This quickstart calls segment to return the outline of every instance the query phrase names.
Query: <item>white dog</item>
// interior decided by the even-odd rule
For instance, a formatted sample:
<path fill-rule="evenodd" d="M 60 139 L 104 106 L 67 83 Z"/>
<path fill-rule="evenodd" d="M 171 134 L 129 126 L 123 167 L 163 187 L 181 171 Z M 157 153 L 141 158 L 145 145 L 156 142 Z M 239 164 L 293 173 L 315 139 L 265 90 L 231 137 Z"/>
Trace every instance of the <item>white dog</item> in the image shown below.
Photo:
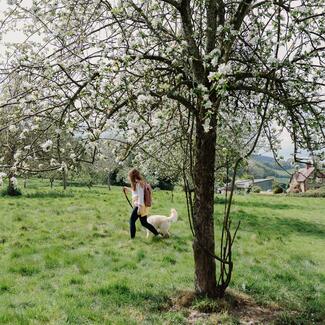
<path fill-rule="evenodd" d="M 165 237 L 169 237 L 170 233 L 169 232 L 170 225 L 177 220 L 177 213 L 176 209 L 171 209 L 171 212 L 169 217 L 161 215 L 153 215 L 148 217 L 147 219 L 148 223 L 152 224 L 157 230 L 159 232 Z M 149 237 L 149 230 L 147 230 L 147 237 Z"/>

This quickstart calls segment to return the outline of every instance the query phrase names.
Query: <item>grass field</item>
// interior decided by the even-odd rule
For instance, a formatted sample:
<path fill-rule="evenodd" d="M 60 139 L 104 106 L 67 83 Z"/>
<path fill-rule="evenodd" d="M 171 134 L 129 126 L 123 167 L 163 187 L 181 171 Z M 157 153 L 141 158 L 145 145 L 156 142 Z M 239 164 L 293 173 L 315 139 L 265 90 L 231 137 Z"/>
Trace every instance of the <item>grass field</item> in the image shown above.
<path fill-rule="evenodd" d="M 0 197 L 0 324 L 188 324 L 191 310 L 200 310 L 211 302 L 203 299 L 195 301 L 191 308 L 172 308 L 170 299 L 185 290 L 193 290 L 193 262 L 191 244 L 192 237 L 188 225 L 184 200 L 182 192 L 176 192 L 172 204 L 170 192 L 155 191 L 153 213 L 168 214 L 172 206 L 179 211 L 179 221 L 172 226 L 172 236 L 168 239 L 147 239 L 139 223 L 135 240 L 130 241 L 128 228 L 129 208 L 119 187 L 108 191 L 106 187 L 82 188 L 72 188 L 64 193 L 59 187 L 50 190 L 47 183 L 38 181 L 30 183 L 23 196 L 18 198 Z M 247 196 L 236 196 L 233 211 L 234 220 L 243 220 L 234 249 L 235 267 L 231 289 L 249 295 L 261 306 L 277 306 L 280 312 L 274 322 L 285 324 L 309 324 L 325 322 L 325 199 L 251 195 Z M 240 319 L 224 312 L 196 321 L 195 324 L 216 324 L 217 318 L 224 324 L 239 323 Z M 220 228 L 221 204 L 216 203 L 216 234 Z"/>

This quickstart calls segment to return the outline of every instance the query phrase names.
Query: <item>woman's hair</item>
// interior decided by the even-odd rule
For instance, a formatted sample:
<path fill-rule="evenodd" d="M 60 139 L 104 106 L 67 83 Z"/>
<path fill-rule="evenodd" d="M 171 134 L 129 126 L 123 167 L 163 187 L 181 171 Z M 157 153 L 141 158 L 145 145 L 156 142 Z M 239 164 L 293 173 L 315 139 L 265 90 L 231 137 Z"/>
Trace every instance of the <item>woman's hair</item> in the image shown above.
<path fill-rule="evenodd" d="M 136 189 L 136 180 L 137 182 L 138 180 L 142 187 L 143 185 L 144 179 L 141 175 L 139 171 L 135 168 L 134 168 L 130 170 L 128 174 L 128 177 L 131 183 L 131 187 L 133 191 L 134 190 Z"/>

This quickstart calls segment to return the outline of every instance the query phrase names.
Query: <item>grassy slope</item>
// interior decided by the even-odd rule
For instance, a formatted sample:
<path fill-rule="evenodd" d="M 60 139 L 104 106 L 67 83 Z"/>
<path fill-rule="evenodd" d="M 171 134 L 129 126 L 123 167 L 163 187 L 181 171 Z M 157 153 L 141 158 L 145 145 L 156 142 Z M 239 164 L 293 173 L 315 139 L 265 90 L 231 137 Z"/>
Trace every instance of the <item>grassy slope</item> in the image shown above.
<path fill-rule="evenodd" d="M 186 320 L 186 312 L 165 309 L 168 297 L 174 295 L 177 290 L 193 288 L 193 264 L 191 240 L 182 193 L 175 193 L 175 203 L 171 203 L 170 192 L 156 192 L 153 212 L 168 214 L 171 206 L 179 210 L 180 219 L 172 228 L 173 236 L 166 240 L 146 239 L 138 224 L 137 238 L 131 242 L 128 233 L 128 219 L 129 209 L 120 189 L 115 188 L 110 192 L 105 188 L 84 189 L 74 188 L 63 195 L 59 188 L 50 193 L 39 185 L 24 192 L 30 197 L 12 198 L 0 198 L 0 323 L 21 324 L 35 323 L 108 324 L 157 324 L 161 323 L 180 324 Z M 276 302 L 287 311 L 300 310 L 303 321 L 324 317 L 325 295 L 325 203 L 324 199 L 293 198 L 262 196 L 236 196 L 235 201 L 234 220 L 242 219 L 242 224 L 235 250 L 235 267 L 232 287 L 249 294 L 262 304 Z M 218 214 L 222 209 L 222 205 L 216 205 L 216 228 L 220 223 Z"/>
<path fill-rule="evenodd" d="M 234 219 L 241 219 L 243 224 L 237 243 L 236 258 L 238 262 L 234 277 L 234 286 L 251 294 L 259 301 L 263 303 L 273 301 L 288 309 L 302 311 L 302 319 L 310 321 L 318 317 L 325 319 L 325 199 L 300 199 L 281 196 L 256 196 L 247 198 L 243 197 L 237 197 L 234 210 Z"/>

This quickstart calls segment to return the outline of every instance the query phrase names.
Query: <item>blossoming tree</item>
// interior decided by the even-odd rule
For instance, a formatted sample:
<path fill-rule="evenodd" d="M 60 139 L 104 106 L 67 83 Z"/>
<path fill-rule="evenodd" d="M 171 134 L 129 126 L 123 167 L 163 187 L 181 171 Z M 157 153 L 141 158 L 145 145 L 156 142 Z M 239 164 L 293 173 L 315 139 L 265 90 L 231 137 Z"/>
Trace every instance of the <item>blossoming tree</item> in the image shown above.
<path fill-rule="evenodd" d="M 10 1 L 14 5 L 8 13 L 7 28 L 22 20 L 29 41 L 19 46 L 4 68 L 9 76 L 13 70 L 23 75 L 31 85 L 19 98 L 12 96 L 1 107 L 20 106 L 22 111 L 15 117 L 18 122 L 25 116 L 46 120 L 48 116 L 59 130 L 70 127 L 76 132 L 96 139 L 101 132 L 109 130 L 126 148 L 126 154 L 140 144 L 144 147 L 147 134 L 159 136 L 159 124 L 166 125 L 173 117 L 182 116 L 188 120 L 189 139 L 188 154 L 193 160 L 192 180 L 194 189 L 193 231 L 195 235 L 193 246 L 195 265 L 195 286 L 197 293 L 212 296 L 223 296 L 230 280 L 233 267 L 231 248 L 234 237 L 228 228 L 222 232 L 226 243 L 215 255 L 214 226 L 214 194 L 217 138 L 224 135 L 227 128 L 240 137 L 243 124 L 251 133 L 251 146 L 242 145 L 237 161 L 249 155 L 262 132 L 272 138 L 272 125 L 277 124 L 287 129 L 295 143 L 295 157 L 301 147 L 312 151 L 324 148 L 324 48 L 324 17 L 323 0 L 307 1 L 280 0 L 276 1 L 250 0 L 231 1 L 221 0 L 173 0 L 75 1 L 45 0 L 28 6 L 18 1 Z M 216 259 L 220 264 L 220 277 L 216 278 Z M 60 135 L 56 134 L 50 141 L 60 144 Z M 32 104 L 28 115 L 24 106 L 27 102 Z"/>

